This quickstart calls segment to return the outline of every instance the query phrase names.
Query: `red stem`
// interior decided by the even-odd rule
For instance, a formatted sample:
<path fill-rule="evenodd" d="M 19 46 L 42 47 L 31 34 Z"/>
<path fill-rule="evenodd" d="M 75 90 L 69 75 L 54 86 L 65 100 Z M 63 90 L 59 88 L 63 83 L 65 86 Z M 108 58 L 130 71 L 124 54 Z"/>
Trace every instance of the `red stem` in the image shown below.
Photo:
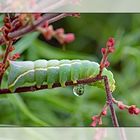
<path fill-rule="evenodd" d="M 37 27 L 42 25 L 45 21 L 48 21 L 49 25 L 50 24 L 63 18 L 67 16 L 71 16 L 73 14 L 61 13 L 63 14 L 58 13 L 60 14 L 46 14 L 40 19 L 36 21 L 32 24 L 25 27 L 19 30 L 9 33 L 8 36 L 10 38 L 15 38 L 20 37 L 27 33 L 34 31 Z"/>
<path fill-rule="evenodd" d="M 109 84 L 107 76 L 102 76 L 102 77 L 104 80 L 106 93 L 107 95 L 107 102 L 110 108 L 112 121 L 114 126 L 115 127 L 119 127 L 118 121 L 117 118 L 114 107 L 113 108 L 112 94 L 109 87 Z"/>
<path fill-rule="evenodd" d="M 27 92 L 31 92 L 44 89 L 48 89 L 48 86 L 47 85 L 43 85 L 39 88 L 38 88 L 34 85 L 35 86 L 23 87 L 17 88 L 15 92 L 13 93 L 20 93 Z M 74 86 L 80 84 L 86 84 L 95 82 L 99 80 L 102 80 L 102 78 L 98 77 L 93 77 L 95 78 L 91 78 L 85 79 L 77 80 L 77 83 L 75 84 L 71 81 L 66 82 L 66 86 Z M 0 94 L 8 94 L 12 92 L 8 89 L 0 89 Z M 62 87 L 61 86 L 61 84 L 59 83 L 55 83 L 52 88 Z"/>
<path fill-rule="evenodd" d="M 49 25 L 50 24 L 54 22 L 59 20 L 68 16 L 72 16 L 72 14 L 70 13 L 64 13 L 52 14 L 46 13 L 48 14 L 44 14 L 42 18 L 37 20 L 37 21 L 34 22 L 33 25 L 29 25 L 19 30 L 12 32 L 8 34 L 8 37 L 12 39 L 15 38 L 21 37 L 23 35 L 33 31 L 34 30 L 39 26 L 41 25 L 46 21 L 48 21 Z M 0 38 L 0 45 L 4 45 L 5 43 L 5 41 L 3 37 L 1 35 Z"/>
<path fill-rule="evenodd" d="M 6 64 L 9 53 L 10 53 L 9 50 L 13 42 L 14 41 L 10 41 L 9 40 L 8 45 L 6 49 L 5 56 L 4 54 L 3 64 Z"/>
<path fill-rule="evenodd" d="M 7 68 L 6 62 L 7 63 L 8 56 L 10 52 L 9 50 L 13 42 L 14 41 L 9 41 L 7 46 L 3 60 L 2 64 L 3 62 L 3 67 L 0 73 L 0 87 L 1 85 L 2 79 L 5 72 Z"/>

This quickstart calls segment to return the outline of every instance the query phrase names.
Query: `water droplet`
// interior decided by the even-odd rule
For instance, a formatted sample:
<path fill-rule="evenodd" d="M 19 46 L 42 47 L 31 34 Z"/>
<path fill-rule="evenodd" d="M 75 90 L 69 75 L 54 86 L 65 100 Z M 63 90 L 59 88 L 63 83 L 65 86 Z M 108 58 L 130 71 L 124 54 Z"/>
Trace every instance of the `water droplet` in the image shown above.
<path fill-rule="evenodd" d="M 73 87 L 73 91 L 74 95 L 79 96 L 83 95 L 84 93 L 84 85 L 83 84 L 79 84 L 79 85 Z"/>

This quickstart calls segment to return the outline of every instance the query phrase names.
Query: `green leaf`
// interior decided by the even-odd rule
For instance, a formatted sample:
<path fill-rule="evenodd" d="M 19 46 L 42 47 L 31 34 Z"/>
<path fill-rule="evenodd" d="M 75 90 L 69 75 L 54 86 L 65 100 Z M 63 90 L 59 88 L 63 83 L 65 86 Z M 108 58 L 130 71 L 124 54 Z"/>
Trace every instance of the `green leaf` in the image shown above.
<path fill-rule="evenodd" d="M 39 33 L 37 32 L 33 32 L 35 33 L 30 33 L 21 38 L 14 46 L 15 46 L 15 51 L 14 49 L 13 53 L 21 53 L 19 54 L 23 53 L 27 48 L 28 50 L 28 46 L 29 48 L 30 46 L 34 40 L 38 37 Z"/>
<path fill-rule="evenodd" d="M 78 59 L 85 60 L 83 59 L 88 60 L 94 60 L 94 62 L 97 58 L 95 56 L 91 56 L 91 55 L 80 52 L 68 51 L 69 50 L 63 51 L 62 49 L 54 48 L 54 47 L 50 45 L 45 43 L 45 42 L 39 40 L 35 40 L 33 43 L 34 48 L 38 50 L 38 53 L 41 58 L 48 59 Z"/>
<path fill-rule="evenodd" d="M 47 126 L 48 124 L 47 123 L 43 121 L 38 118 L 33 114 L 32 113 L 27 107 L 23 100 L 22 99 L 18 94 L 13 94 L 15 95 L 7 95 L 9 100 L 10 102 L 11 100 L 11 103 L 17 106 L 23 113 L 25 115 L 31 119 L 36 125 L 41 126 Z"/>

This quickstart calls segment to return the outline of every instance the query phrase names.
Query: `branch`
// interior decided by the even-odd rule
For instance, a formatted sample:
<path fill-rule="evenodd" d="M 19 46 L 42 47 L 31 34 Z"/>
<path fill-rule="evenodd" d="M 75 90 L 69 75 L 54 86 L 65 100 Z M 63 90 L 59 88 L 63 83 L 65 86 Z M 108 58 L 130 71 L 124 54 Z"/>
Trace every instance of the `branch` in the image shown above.
<path fill-rule="evenodd" d="M 46 14 L 40 19 L 36 21 L 31 25 L 26 26 L 25 28 L 18 30 L 8 34 L 8 37 L 11 38 L 15 38 L 20 37 L 27 33 L 31 32 L 37 28 L 37 27 L 42 25 L 45 21 L 48 21 L 48 24 L 50 24 L 63 18 L 67 16 L 71 16 L 72 14 L 63 13 L 61 14 Z"/>
<path fill-rule="evenodd" d="M 37 27 L 42 25 L 45 21 L 48 21 L 49 25 L 50 24 L 59 20 L 68 16 L 72 16 L 74 14 L 68 13 L 59 13 L 57 14 L 44 14 L 42 18 L 37 20 L 38 21 L 36 21 L 31 25 L 29 25 L 19 30 L 12 32 L 8 34 L 8 37 L 12 39 L 20 37 L 30 32 L 34 31 Z M 5 43 L 5 41 L 1 35 L 0 40 L 0 45 L 6 44 Z"/>
<path fill-rule="evenodd" d="M 7 48 L 6 49 L 5 55 L 4 56 L 3 63 L 4 65 L 7 61 L 8 57 L 10 51 L 9 50 L 12 45 L 13 41 L 9 41 L 8 44 Z"/>
<path fill-rule="evenodd" d="M 102 77 L 104 80 L 106 93 L 107 95 L 107 102 L 110 108 L 112 121 L 114 126 L 115 127 L 119 127 L 118 121 L 117 118 L 114 107 L 113 108 L 113 103 L 112 96 L 109 86 L 109 84 L 107 76 L 102 76 Z"/>
<path fill-rule="evenodd" d="M 66 84 L 64 85 L 69 86 L 75 86 L 79 84 L 86 84 L 93 83 L 97 81 L 102 80 L 102 78 L 100 77 L 93 77 L 95 78 L 91 78 L 85 79 L 77 80 L 77 83 L 76 84 L 71 81 L 66 82 Z M 39 90 L 48 89 L 48 86 L 47 85 L 43 85 L 39 88 L 36 87 L 38 86 L 33 85 L 35 86 L 23 87 L 17 88 L 15 92 L 16 93 L 31 92 L 38 91 Z M 12 93 L 9 89 L 0 89 L 0 94 L 7 94 Z M 60 83 L 56 83 L 51 87 L 54 88 L 61 87 L 61 84 Z"/>

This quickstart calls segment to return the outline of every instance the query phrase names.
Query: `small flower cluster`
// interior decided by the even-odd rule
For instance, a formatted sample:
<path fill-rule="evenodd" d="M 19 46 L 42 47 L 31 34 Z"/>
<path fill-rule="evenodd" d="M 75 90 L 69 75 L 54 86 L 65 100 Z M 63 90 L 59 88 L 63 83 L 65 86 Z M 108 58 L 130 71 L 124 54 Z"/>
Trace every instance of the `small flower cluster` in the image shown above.
<path fill-rule="evenodd" d="M 108 56 L 109 54 L 114 52 L 115 50 L 115 46 L 114 48 L 115 42 L 114 38 L 109 38 L 106 44 L 106 47 L 101 49 L 101 50 L 103 57 L 100 64 L 100 72 L 98 76 L 101 76 L 103 69 L 104 68 L 109 66 L 111 64 L 108 61 Z M 127 110 L 129 114 L 133 115 L 137 115 L 140 114 L 140 109 L 135 106 L 137 105 L 130 105 L 132 106 L 125 105 L 122 101 L 118 101 L 111 97 L 112 99 L 112 103 L 117 105 L 120 110 Z M 102 112 L 98 115 L 92 117 L 92 121 L 91 126 L 96 127 L 94 126 L 101 125 L 102 125 L 102 116 L 106 116 L 107 114 L 108 103 L 106 103 L 102 110 Z"/>
<path fill-rule="evenodd" d="M 73 33 L 69 33 L 65 34 L 64 31 L 64 30 L 65 29 L 61 28 L 54 30 L 52 25 L 48 25 L 47 21 L 43 26 L 39 27 L 38 29 L 44 36 L 46 40 L 51 40 L 53 36 L 55 38 L 56 38 L 59 43 L 63 45 L 66 44 L 73 42 L 75 39 L 75 37 Z"/>
<path fill-rule="evenodd" d="M 114 99 L 116 98 L 112 98 L 113 103 L 116 105 L 117 105 L 117 107 L 121 110 L 127 110 L 130 115 L 139 115 L 140 113 L 140 109 L 135 105 L 129 105 L 131 106 L 125 105 L 122 101 L 118 101 Z M 92 121 L 91 126 L 94 127 L 98 125 L 102 125 L 102 117 L 107 115 L 107 112 L 108 104 L 105 104 L 105 105 L 102 110 L 102 112 L 98 115 L 92 117 Z"/>
<path fill-rule="evenodd" d="M 5 15 L 4 20 L 4 26 L 1 27 L 1 30 L 2 34 L 7 46 L 8 46 L 5 54 L 7 57 L 7 59 L 11 60 L 15 60 L 19 58 L 21 56 L 19 55 L 21 54 L 17 53 L 12 56 L 9 56 L 10 53 L 14 50 L 15 50 L 15 48 L 12 44 L 12 42 L 9 46 L 8 43 L 9 41 L 14 42 L 15 40 L 16 39 L 11 40 L 8 36 L 9 33 L 14 31 L 18 29 L 22 26 L 23 26 L 22 21 L 20 18 L 24 15 L 22 13 L 20 16 L 18 15 L 13 14 L 15 15 Z M 5 66 L 1 66 L 1 68 L 3 67 Z"/>
<path fill-rule="evenodd" d="M 20 28 L 22 25 L 22 24 L 19 19 L 19 16 L 17 16 L 14 14 L 15 15 L 6 14 L 4 18 L 4 24 L 0 29 L 0 30 L 2 34 L 2 38 L 4 39 L 6 46 L 5 54 L 3 54 L 1 55 L 3 60 L 4 61 L 0 62 L 0 84 L 1 86 L 2 78 L 5 72 L 9 65 L 8 60 L 15 60 L 19 58 L 21 56 L 17 53 L 12 56 L 10 56 L 10 53 L 15 49 L 13 45 L 12 46 L 13 42 L 17 39 L 13 39 L 9 38 L 8 34 L 11 32 L 15 31 L 15 30 Z"/>
<path fill-rule="evenodd" d="M 42 33 L 46 40 L 51 40 L 53 36 L 55 38 L 56 38 L 59 43 L 63 45 L 66 44 L 73 42 L 75 39 L 75 35 L 73 33 L 69 33 L 65 34 L 64 31 L 64 30 L 65 29 L 61 28 L 54 30 L 52 25 L 49 25 L 47 21 L 41 26 L 36 29 Z M 33 16 L 34 16 L 34 20 L 37 20 L 42 18 L 42 15 L 39 13 L 34 13 Z M 77 13 L 73 13 L 72 16 L 77 17 L 79 17 L 79 14 Z"/>
<path fill-rule="evenodd" d="M 120 110 L 126 110 L 124 109 L 128 110 L 128 113 L 132 115 L 139 115 L 140 113 L 140 109 L 135 106 L 137 105 L 130 105 L 132 106 L 125 105 L 122 101 L 118 101 L 113 98 L 112 101 L 113 99 L 113 103 L 117 105 Z"/>
<path fill-rule="evenodd" d="M 29 17 L 29 14 L 15 14 L 11 15 L 9 14 L 5 16 L 4 19 L 4 25 L 5 26 L 1 27 L 1 31 L 3 34 L 3 39 L 4 37 L 5 41 L 8 41 L 10 38 L 9 39 L 8 35 L 10 32 L 14 32 L 14 31 L 19 29 L 26 25 L 28 23 L 26 22 L 31 19 L 29 19 L 28 15 Z M 28 18 L 28 20 L 27 20 L 27 16 Z"/>
<path fill-rule="evenodd" d="M 98 125 L 102 125 L 102 118 L 99 116 L 97 115 L 92 117 L 92 121 L 91 126 L 94 127 Z"/>
<path fill-rule="evenodd" d="M 115 42 L 114 38 L 110 37 L 107 42 L 106 45 L 106 47 L 101 49 L 101 52 L 103 56 L 101 61 L 100 64 L 100 76 L 102 72 L 104 68 L 110 67 L 109 66 L 110 64 L 108 60 L 108 56 L 109 54 L 114 52 L 115 50 L 115 46 L 114 48 Z"/>
<path fill-rule="evenodd" d="M 115 46 L 114 48 L 115 42 L 114 38 L 110 37 L 107 42 L 106 45 L 106 47 L 101 49 L 102 56 L 103 56 L 101 61 L 100 64 L 100 71 L 98 75 L 100 77 L 101 77 L 103 69 L 109 66 L 110 64 L 108 61 L 108 56 L 109 54 L 114 52 L 115 50 Z M 108 103 L 106 103 L 102 110 L 102 112 L 98 115 L 92 117 L 92 121 L 91 126 L 96 127 L 94 126 L 101 125 L 102 125 L 102 117 L 107 115 L 107 113 Z"/>
<path fill-rule="evenodd" d="M 18 53 L 16 53 L 9 59 L 14 61 L 20 58 L 20 54 Z"/>
<path fill-rule="evenodd" d="M 92 117 L 92 121 L 91 126 L 94 127 L 98 125 L 102 125 L 102 117 L 107 115 L 107 109 L 108 105 L 106 104 L 102 110 L 102 112 L 98 115 L 96 115 Z"/>
<path fill-rule="evenodd" d="M 10 53 L 15 50 L 15 47 L 13 45 L 9 46 L 9 49 L 7 51 L 8 55 L 9 54 L 7 59 L 9 60 L 13 60 L 14 61 L 18 59 L 19 57 L 20 59 L 20 54 L 18 53 L 13 54 L 13 56 L 10 56 Z"/>
<path fill-rule="evenodd" d="M 5 14 L 4 21 L 3 19 L 4 24 L 0 29 L 0 30 L 2 34 L 2 38 L 4 39 L 6 46 L 7 46 L 6 51 L 4 55 L 2 55 L 0 56 L 4 59 L 2 63 L 1 61 L 0 70 L 1 74 L 6 70 L 7 64 L 6 65 L 8 59 L 9 60 L 15 60 L 19 58 L 21 54 L 17 53 L 12 56 L 10 56 L 10 53 L 14 50 L 15 50 L 14 46 L 12 44 L 19 38 L 11 38 L 8 36 L 9 34 L 10 33 L 25 27 L 27 25 L 32 23 L 32 20 L 37 20 L 40 16 L 41 18 L 41 14 L 28 14 L 22 13 L 24 14 Z M 10 45 L 9 44 L 8 46 L 9 42 L 13 42 Z"/>

